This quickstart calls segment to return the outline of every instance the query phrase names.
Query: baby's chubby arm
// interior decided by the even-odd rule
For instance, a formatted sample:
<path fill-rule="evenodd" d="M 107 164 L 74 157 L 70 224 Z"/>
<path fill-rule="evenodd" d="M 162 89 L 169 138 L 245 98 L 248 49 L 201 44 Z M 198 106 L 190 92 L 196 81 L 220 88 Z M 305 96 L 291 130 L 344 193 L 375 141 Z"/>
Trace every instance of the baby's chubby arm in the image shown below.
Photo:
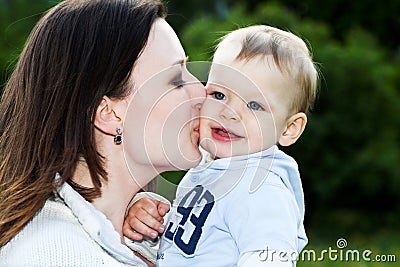
<path fill-rule="evenodd" d="M 127 209 L 125 220 L 123 226 L 123 234 L 130 239 L 139 241 L 143 239 L 143 236 L 147 236 L 153 239 L 157 238 L 159 234 L 162 234 L 165 230 L 164 221 L 164 217 L 170 209 L 169 201 L 162 197 L 154 193 L 148 192 L 137 193 L 132 200 Z"/>

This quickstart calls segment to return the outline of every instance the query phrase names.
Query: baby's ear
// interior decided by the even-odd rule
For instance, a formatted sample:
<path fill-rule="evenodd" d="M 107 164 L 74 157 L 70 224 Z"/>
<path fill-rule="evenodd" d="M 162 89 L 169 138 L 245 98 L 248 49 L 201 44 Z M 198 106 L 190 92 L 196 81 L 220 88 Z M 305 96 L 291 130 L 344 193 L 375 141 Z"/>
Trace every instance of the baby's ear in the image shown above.
<path fill-rule="evenodd" d="M 307 121 L 307 117 L 305 113 L 301 112 L 299 112 L 292 116 L 287 120 L 287 125 L 285 130 L 279 139 L 279 144 L 283 146 L 289 146 L 295 143 L 299 138 L 303 132 L 305 128 Z"/>

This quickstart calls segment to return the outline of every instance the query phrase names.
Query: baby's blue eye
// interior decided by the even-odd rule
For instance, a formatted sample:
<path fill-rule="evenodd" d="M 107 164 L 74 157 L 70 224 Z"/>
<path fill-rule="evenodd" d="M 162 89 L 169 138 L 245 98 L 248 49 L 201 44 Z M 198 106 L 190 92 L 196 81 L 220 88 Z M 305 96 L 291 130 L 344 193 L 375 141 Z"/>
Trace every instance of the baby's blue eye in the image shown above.
<path fill-rule="evenodd" d="M 260 110 L 263 108 L 256 102 L 252 101 L 247 104 L 247 105 L 250 109 L 255 110 Z"/>
<path fill-rule="evenodd" d="M 223 93 L 219 92 L 214 92 L 209 95 L 213 95 L 215 99 L 219 100 L 223 100 L 225 99 L 225 95 Z"/>

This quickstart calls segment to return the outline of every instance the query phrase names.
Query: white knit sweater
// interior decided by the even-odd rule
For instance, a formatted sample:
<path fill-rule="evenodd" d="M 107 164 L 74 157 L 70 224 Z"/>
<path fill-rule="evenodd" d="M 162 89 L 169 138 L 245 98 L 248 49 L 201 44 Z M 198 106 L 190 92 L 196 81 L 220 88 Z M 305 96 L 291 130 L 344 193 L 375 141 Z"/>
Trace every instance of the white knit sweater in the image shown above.
<path fill-rule="evenodd" d="M 85 266 L 89 267 L 104 266 L 110 267 L 119 266 L 148 266 L 131 252 L 131 250 L 120 242 L 120 236 L 114 229 L 113 225 L 101 212 L 96 209 L 79 194 L 68 184 L 64 183 L 55 194 L 55 198 L 47 200 L 44 206 L 26 226 L 13 239 L 0 249 L 0 266 L 14 267 L 59 266 Z"/>

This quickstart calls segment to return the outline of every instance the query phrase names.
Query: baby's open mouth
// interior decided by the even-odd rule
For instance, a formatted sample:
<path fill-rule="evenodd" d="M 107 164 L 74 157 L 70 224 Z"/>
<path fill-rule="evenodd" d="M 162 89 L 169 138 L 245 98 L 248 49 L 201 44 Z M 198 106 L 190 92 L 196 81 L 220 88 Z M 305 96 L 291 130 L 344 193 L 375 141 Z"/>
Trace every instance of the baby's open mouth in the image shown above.
<path fill-rule="evenodd" d="M 245 137 L 241 136 L 234 132 L 230 130 L 228 130 L 222 127 L 213 127 L 212 129 L 212 133 L 214 137 L 220 137 L 223 139 L 235 140 L 240 139 Z M 215 139 L 219 139 L 221 138 L 217 138 Z"/>

